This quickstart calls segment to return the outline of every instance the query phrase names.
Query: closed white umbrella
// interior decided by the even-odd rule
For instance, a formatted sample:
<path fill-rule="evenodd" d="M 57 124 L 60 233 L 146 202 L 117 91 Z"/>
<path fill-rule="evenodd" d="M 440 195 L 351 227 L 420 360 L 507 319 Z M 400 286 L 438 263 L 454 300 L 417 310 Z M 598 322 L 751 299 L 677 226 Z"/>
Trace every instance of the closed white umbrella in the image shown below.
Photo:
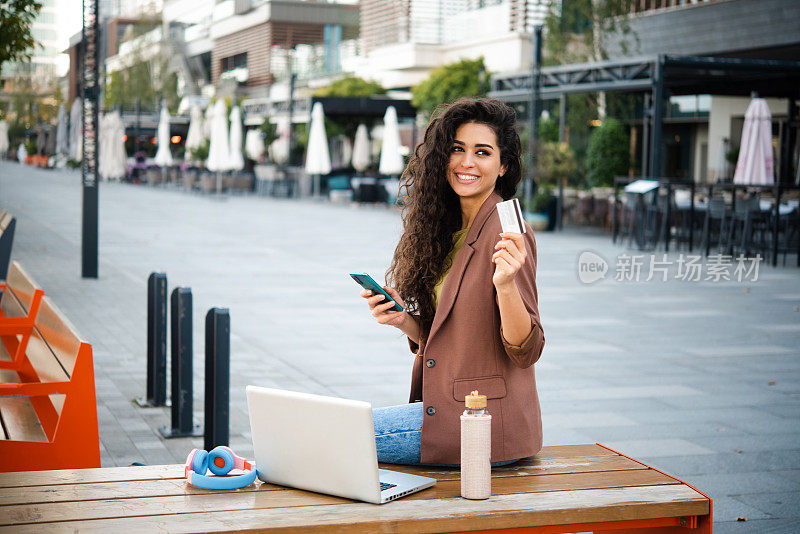
<path fill-rule="evenodd" d="M 209 103 L 207 107 L 204 115 L 203 128 L 203 134 L 205 139 L 210 139 L 211 133 L 211 121 L 214 111 L 214 107 L 215 107 L 213 103 Z"/>
<path fill-rule="evenodd" d="M 261 133 L 258 129 L 249 129 L 245 136 L 245 152 L 248 158 L 256 162 L 260 161 L 265 149 L 265 145 Z"/>
<path fill-rule="evenodd" d="M 312 109 L 311 121 L 307 151 L 305 169 L 307 173 L 314 176 L 314 195 L 320 194 L 319 180 L 320 182 L 320 175 L 330 173 L 331 166 L 328 143 L 325 130 L 324 121 L 324 111 L 321 102 L 316 102 Z"/>
<path fill-rule="evenodd" d="M 281 165 L 287 162 L 289 158 L 290 131 L 290 126 L 288 117 L 283 117 L 278 120 L 276 130 L 277 138 L 270 144 L 269 149 L 270 158 L 277 164 Z"/>
<path fill-rule="evenodd" d="M 380 158 L 379 169 L 380 173 L 386 175 L 396 175 L 402 173 L 404 166 L 402 156 L 400 152 L 401 147 L 400 140 L 398 122 L 396 110 L 393 106 L 389 106 L 386 111 L 384 118 L 383 141 Z"/>
<path fill-rule="evenodd" d="M 10 147 L 8 135 L 8 126 L 6 120 L 0 120 L 0 156 L 4 157 Z"/>
<path fill-rule="evenodd" d="M 99 135 L 100 144 L 99 163 L 99 174 L 109 180 L 118 180 L 123 178 L 126 173 L 127 157 L 124 144 L 124 127 L 119 112 L 113 111 L 106 114 L 102 120 Z"/>
<path fill-rule="evenodd" d="M 203 114 L 199 107 L 195 105 L 191 109 L 191 114 L 190 123 L 185 142 L 185 160 L 192 160 L 191 152 L 201 146 L 205 139 L 203 128 Z"/>
<path fill-rule="evenodd" d="M 772 147 L 772 137 L 771 114 L 765 100 L 761 98 L 753 98 L 746 112 L 742 133 L 742 139 L 734 177 L 734 183 L 739 184 L 762 185 L 774 185 L 774 163 Z"/>
<path fill-rule="evenodd" d="M 154 163 L 164 169 L 172 164 L 173 160 L 170 148 L 170 117 L 166 105 L 162 104 L 159 122 L 157 132 L 158 149 L 154 158 Z"/>
<path fill-rule="evenodd" d="M 221 100 L 217 100 L 214 106 L 210 119 L 210 140 L 209 153 L 207 161 L 207 168 L 213 172 L 228 171 L 229 147 L 228 128 L 225 103 Z"/>
<path fill-rule="evenodd" d="M 82 101 L 79 97 L 73 101 L 70 113 L 69 148 L 69 155 L 70 159 L 78 161 L 82 159 Z"/>
<path fill-rule="evenodd" d="M 365 171 L 370 162 L 370 148 L 368 134 L 366 125 L 362 123 L 358 127 L 356 132 L 351 161 L 353 168 L 360 172 Z"/>
<path fill-rule="evenodd" d="M 106 177 L 108 165 L 107 163 L 110 149 L 110 137 L 108 133 L 109 128 L 108 128 L 110 112 L 104 114 L 99 117 L 98 140 L 98 174 L 102 177 Z"/>
<path fill-rule="evenodd" d="M 241 116 L 240 108 L 237 106 L 233 106 L 230 116 L 229 157 L 229 170 L 241 170 L 244 166 L 244 161 L 242 151 L 242 144 L 243 138 Z"/>
<path fill-rule="evenodd" d="M 56 141 L 55 154 L 63 154 L 67 153 L 68 147 L 68 127 L 66 114 L 64 105 L 63 103 L 59 105 L 58 116 L 57 121 L 58 119 L 56 134 Z"/>
<path fill-rule="evenodd" d="M 24 143 L 20 143 L 17 152 L 17 157 L 19 162 L 24 164 L 28 154 L 27 155 L 27 150 Z"/>

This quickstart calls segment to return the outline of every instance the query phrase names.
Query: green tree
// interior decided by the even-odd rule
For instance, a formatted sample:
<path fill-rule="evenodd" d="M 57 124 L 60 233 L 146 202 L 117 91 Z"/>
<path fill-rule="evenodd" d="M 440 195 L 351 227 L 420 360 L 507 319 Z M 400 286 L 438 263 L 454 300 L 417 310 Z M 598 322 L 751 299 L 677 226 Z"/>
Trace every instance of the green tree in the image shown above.
<path fill-rule="evenodd" d="M 466 59 L 458 62 L 442 66 L 432 71 L 428 78 L 412 88 L 412 104 L 421 112 L 428 116 L 439 106 L 443 104 L 448 104 L 464 96 L 485 96 L 488 91 L 489 74 L 486 70 L 483 57 L 474 60 Z"/>
<path fill-rule="evenodd" d="M 630 2 L 626 0 L 572 0 L 559 3 L 560 7 L 552 6 L 545 21 L 547 31 L 544 43 L 544 53 L 543 64 L 554 65 L 585 62 L 589 61 L 598 62 L 608 58 L 609 36 L 619 37 L 618 43 L 624 53 L 638 47 L 638 37 L 630 25 Z M 607 113 L 605 93 L 601 92 L 597 97 L 596 103 L 597 117 L 604 119 Z"/>
<path fill-rule="evenodd" d="M 335 81 L 329 85 L 316 90 L 313 95 L 323 97 L 369 97 L 375 95 L 379 95 L 386 94 L 386 89 L 380 83 L 373 81 L 368 81 L 356 76 L 349 76 Z"/>
<path fill-rule="evenodd" d="M 1 0 L 0 5 L 0 73 L 4 62 L 10 61 L 20 61 L 30 59 L 31 51 L 36 44 L 31 31 L 31 27 L 42 7 L 42 2 L 35 0 Z"/>
<path fill-rule="evenodd" d="M 557 122 L 551 118 L 544 118 L 540 120 L 539 129 L 539 137 L 542 142 L 558 142 L 559 138 L 559 126 Z"/>
<path fill-rule="evenodd" d="M 569 178 L 577 169 L 577 164 L 574 153 L 568 144 L 549 141 L 542 144 L 539 149 L 538 168 L 537 176 L 539 185 L 549 187 L 556 186 L 560 180 Z"/>
<path fill-rule="evenodd" d="M 277 125 L 270 121 L 269 117 L 265 117 L 259 129 L 264 133 L 264 143 L 268 146 L 276 140 L 278 140 Z"/>
<path fill-rule="evenodd" d="M 590 137 L 586 156 L 587 178 L 590 186 L 612 186 L 614 182 L 614 177 L 627 174 L 629 170 L 629 139 L 624 127 L 619 121 L 609 118 L 593 131 Z"/>

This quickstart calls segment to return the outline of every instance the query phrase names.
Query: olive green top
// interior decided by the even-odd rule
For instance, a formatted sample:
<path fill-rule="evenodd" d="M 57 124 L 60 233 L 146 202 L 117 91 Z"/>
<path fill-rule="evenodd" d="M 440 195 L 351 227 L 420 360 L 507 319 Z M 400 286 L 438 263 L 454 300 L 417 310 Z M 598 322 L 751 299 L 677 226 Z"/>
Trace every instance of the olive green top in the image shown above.
<path fill-rule="evenodd" d="M 463 244 L 470 228 L 466 228 L 458 231 L 453 234 L 452 239 L 453 245 L 445 260 L 445 270 L 434 288 L 434 304 L 436 308 L 438 305 L 444 284 L 451 268 L 454 260 Z"/>

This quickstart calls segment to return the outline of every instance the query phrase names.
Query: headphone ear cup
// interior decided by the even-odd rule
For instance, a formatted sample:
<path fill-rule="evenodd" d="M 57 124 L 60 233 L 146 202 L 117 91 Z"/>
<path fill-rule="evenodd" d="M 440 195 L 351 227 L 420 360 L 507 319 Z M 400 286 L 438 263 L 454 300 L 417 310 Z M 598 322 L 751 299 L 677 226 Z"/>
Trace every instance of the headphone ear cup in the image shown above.
<path fill-rule="evenodd" d="M 215 448 L 210 452 L 208 454 L 208 461 L 207 459 L 208 469 L 214 474 L 220 476 L 228 474 L 234 468 L 234 460 L 232 452 L 226 447 L 221 446 Z M 220 466 L 217 462 L 217 459 L 221 459 L 224 463 Z"/>
<path fill-rule="evenodd" d="M 196 473 L 200 475 L 205 475 L 208 469 L 208 457 L 209 453 L 204 450 L 197 450 L 195 453 L 192 464 L 192 470 Z"/>

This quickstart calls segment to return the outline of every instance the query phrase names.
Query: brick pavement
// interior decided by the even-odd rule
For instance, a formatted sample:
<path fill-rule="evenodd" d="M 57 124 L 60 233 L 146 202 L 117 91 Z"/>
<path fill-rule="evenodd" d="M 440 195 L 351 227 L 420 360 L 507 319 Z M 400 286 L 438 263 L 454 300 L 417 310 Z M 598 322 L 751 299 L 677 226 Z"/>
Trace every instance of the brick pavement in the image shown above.
<path fill-rule="evenodd" d="M 189 448 L 202 445 L 202 439 L 162 440 L 156 428 L 169 424 L 168 408 L 141 409 L 130 400 L 145 393 L 146 279 L 151 271 L 166 271 L 170 290 L 178 285 L 192 287 L 194 303 L 194 403 L 196 423 L 203 423 L 203 316 L 211 306 L 229 307 L 231 316 L 231 446 L 247 456 L 252 452 L 243 386 L 250 383 L 367 400 L 378 406 L 406 402 L 411 358 L 403 341 L 392 329 L 374 325 L 347 272 L 361 269 L 379 278 L 385 270 L 400 231 L 399 214 L 393 209 L 245 196 L 204 196 L 175 189 L 102 183 L 100 197 L 100 278 L 80 279 L 80 178 L 76 172 L 38 170 L 0 161 L 0 205 L 18 217 L 13 257 L 21 261 L 94 347 L 102 456 L 104 466 L 182 462 Z M 569 232 L 538 235 L 540 307 L 548 345 L 537 367 L 546 444 L 601 442 L 660 467 L 709 492 L 715 500 L 716 532 L 760 531 L 793 532 L 800 529 L 800 279 L 800 269 L 759 266 L 759 280 L 690 282 L 674 278 L 678 253 L 671 253 L 669 280 L 647 279 L 648 255 L 639 281 L 614 281 L 619 255 L 636 253 L 612 244 L 606 235 Z M 584 250 L 596 251 L 612 265 L 606 279 L 589 286 L 577 280 L 577 258 Z"/>

